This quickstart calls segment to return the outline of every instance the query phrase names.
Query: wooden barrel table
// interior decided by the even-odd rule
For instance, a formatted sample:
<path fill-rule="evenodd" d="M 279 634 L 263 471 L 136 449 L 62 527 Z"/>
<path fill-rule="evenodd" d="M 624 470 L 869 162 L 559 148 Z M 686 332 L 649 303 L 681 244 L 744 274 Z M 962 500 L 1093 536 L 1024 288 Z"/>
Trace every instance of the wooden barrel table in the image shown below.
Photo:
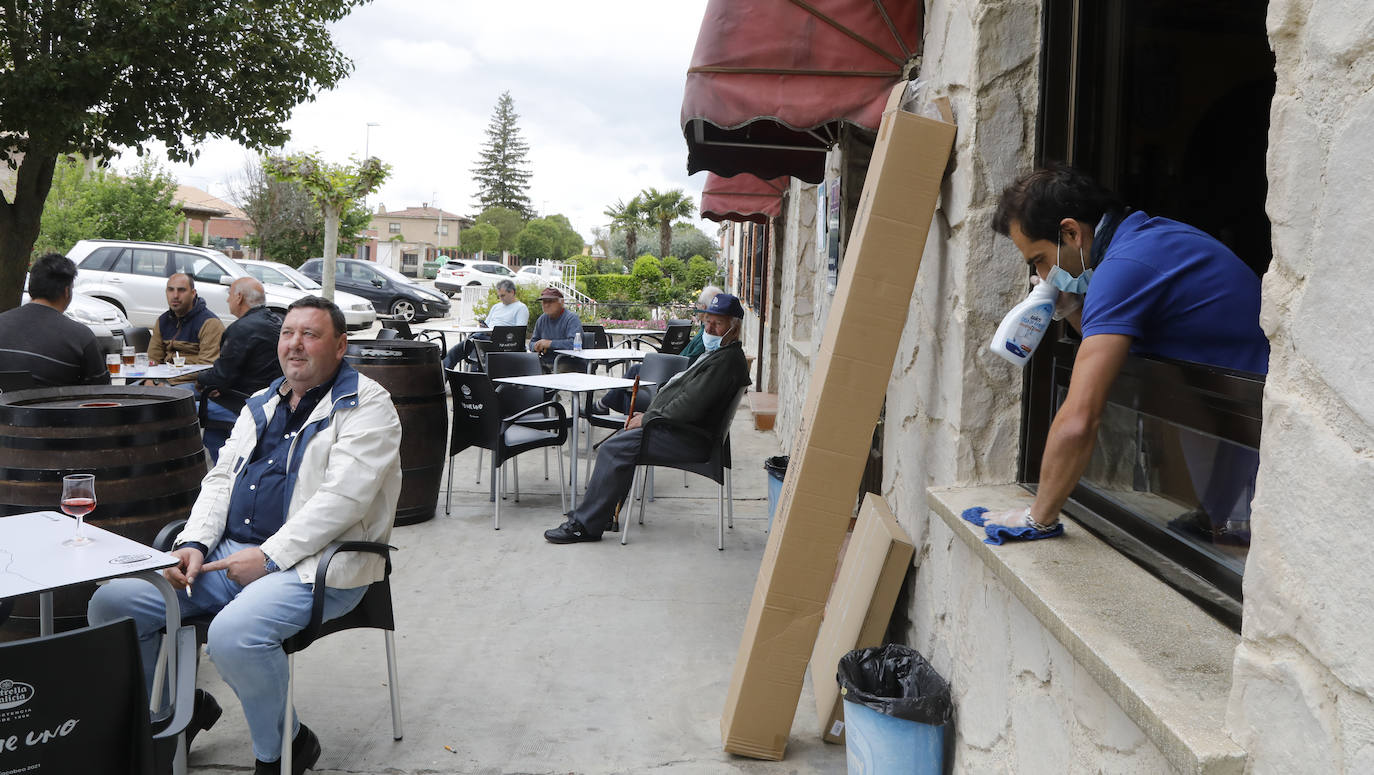
<path fill-rule="evenodd" d="M 33 389 L 0 393 L 0 516 L 36 511 L 58 511 L 64 474 L 94 473 L 97 503 L 87 522 L 148 545 L 167 522 L 188 516 L 208 469 L 192 394 L 182 389 L 162 387 L 83 386 Z M 60 590 L 53 596 L 57 630 L 84 626 L 86 602 L 96 587 L 86 585 Z M 16 604 L 17 629 L 36 629 L 37 596 L 29 596 Z"/>
<path fill-rule="evenodd" d="M 349 342 L 347 359 L 356 370 L 376 381 L 390 392 L 402 426 L 400 457 L 403 474 L 402 488 L 394 523 L 399 526 L 414 524 L 431 519 L 435 514 L 445 461 L 448 436 L 448 413 L 440 345 L 436 342 L 405 340 L 360 340 Z"/>

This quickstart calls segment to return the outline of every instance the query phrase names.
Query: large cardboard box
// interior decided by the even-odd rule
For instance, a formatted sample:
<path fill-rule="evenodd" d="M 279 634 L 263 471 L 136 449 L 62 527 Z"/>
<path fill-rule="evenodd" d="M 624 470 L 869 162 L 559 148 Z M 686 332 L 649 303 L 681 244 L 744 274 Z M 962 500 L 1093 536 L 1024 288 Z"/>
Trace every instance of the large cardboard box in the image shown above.
<path fill-rule="evenodd" d="M 815 359 L 799 429 L 736 660 L 721 723 L 724 751 L 762 759 L 782 759 L 836 566 L 838 550 L 849 523 L 872 436 L 889 379 L 955 132 L 952 124 L 893 109 L 883 117 L 821 345 Z"/>
<path fill-rule="evenodd" d="M 851 650 L 882 645 L 895 603 L 910 564 L 914 548 L 905 530 L 900 526 L 882 497 L 870 493 L 865 499 L 828 602 L 812 656 L 810 668 L 817 712 L 823 739 L 832 743 L 844 743 L 843 703 L 835 677 L 839 660 Z"/>

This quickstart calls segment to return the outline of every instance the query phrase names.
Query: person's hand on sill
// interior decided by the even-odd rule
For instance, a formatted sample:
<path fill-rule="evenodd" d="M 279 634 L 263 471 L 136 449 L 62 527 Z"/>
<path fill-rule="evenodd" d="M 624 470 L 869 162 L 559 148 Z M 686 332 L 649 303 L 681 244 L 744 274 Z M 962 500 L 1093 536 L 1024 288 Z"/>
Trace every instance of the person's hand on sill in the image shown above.
<path fill-rule="evenodd" d="M 1058 524 L 1057 517 L 1049 518 L 1045 521 L 1036 522 L 1027 508 L 1021 507 L 997 513 L 984 514 L 984 526 L 998 525 L 1010 528 L 1017 528 L 1030 527 L 1038 529 L 1043 533 Z"/>

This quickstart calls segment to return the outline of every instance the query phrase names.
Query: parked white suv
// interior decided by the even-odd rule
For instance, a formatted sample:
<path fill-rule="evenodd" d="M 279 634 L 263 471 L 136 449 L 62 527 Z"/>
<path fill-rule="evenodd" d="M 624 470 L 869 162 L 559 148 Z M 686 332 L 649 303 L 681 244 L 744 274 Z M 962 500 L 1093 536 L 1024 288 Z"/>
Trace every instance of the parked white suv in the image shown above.
<path fill-rule="evenodd" d="M 504 279 L 517 282 L 516 274 L 501 263 L 479 260 L 450 260 L 438 270 L 433 287 L 451 297 L 465 286 L 494 286 L 497 281 Z"/>
<path fill-rule="evenodd" d="M 168 309 L 165 292 L 166 278 L 175 273 L 185 272 L 194 278 L 197 292 L 211 310 L 227 324 L 235 319 L 229 311 L 227 302 L 228 286 L 237 278 L 249 276 L 242 267 L 217 250 L 192 245 L 115 240 L 81 240 L 67 254 L 79 267 L 74 289 L 112 304 L 122 311 L 134 326 L 155 326 L 157 317 Z M 281 313 L 294 301 L 309 294 L 280 286 L 265 286 L 268 307 Z"/>

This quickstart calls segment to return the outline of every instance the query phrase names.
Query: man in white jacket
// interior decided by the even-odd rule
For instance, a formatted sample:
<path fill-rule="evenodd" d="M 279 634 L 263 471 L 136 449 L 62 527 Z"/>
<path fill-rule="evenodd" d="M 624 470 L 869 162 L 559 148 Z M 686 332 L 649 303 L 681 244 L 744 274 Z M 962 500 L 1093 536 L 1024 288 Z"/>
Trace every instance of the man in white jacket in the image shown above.
<path fill-rule="evenodd" d="M 365 553 L 341 553 L 330 566 L 328 580 L 314 578 L 318 557 L 329 543 L 340 540 L 388 541 L 402 480 L 399 458 L 400 424 L 388 392 L 344 362 L 347 345 L 343 315 L 330 301 L 308 296 L 291 304 L 281 329 L 277 352 L 284 376 L 248 400 L 216 464 L 203 481 L 201 491 L 172 553 L 182 561 L 164 573 L 177 591 L 183 616 L 214 615 L 206 648 L 223 678 L 239 696 L 252 737 L 257 773 L 278 773 L 287 679 L 287 660 L 280 644 L 308 624 L 314 583 L 326 580 L 325 619 L 336 618 L 355 607 L 369 584 L 383 577 L 384 559 Z M 144 654 L 145 675 L 151 679 L 164 612 L 161 596 L 148 584 L 128 579 L 107 584 L 93 597 L 87 614 L 93 625 L 130 615 L 137 621 Z M 321 752 L 317 737 L 300 723 L 293 739 L 293 773 L 313 767 Z M 213 698 L 199 691 L 189 736 L 210 727 L 221 713 Z"/>

